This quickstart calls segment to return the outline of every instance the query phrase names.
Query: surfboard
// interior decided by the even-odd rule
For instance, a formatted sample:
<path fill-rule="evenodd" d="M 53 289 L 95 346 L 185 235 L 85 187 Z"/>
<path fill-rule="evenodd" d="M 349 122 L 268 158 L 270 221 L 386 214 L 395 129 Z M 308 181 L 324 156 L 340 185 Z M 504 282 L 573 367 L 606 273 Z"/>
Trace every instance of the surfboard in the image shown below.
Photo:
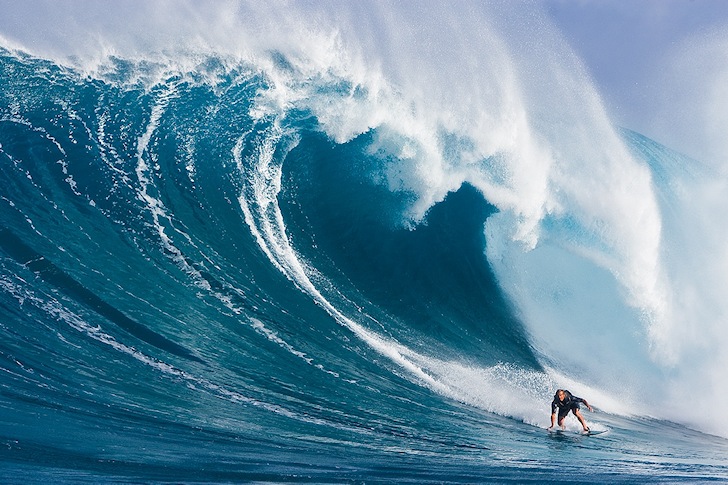
<path fill-rule="evenodd" d="M 606 432 L 608 430 L 591 430 L 587 432 L 580 431 L 576 430 L 566 430 L 556 429 L 547 431 L 551 434 L 560 435 L 573 435 L 592 436 L 601 434 Z"/>

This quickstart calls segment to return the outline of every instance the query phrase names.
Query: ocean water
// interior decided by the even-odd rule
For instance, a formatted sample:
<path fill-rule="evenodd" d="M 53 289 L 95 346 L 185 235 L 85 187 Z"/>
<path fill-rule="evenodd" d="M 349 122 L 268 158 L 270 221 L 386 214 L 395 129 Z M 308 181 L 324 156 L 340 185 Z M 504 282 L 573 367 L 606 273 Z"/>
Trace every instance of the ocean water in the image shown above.
<path fill-rule="evenodd" d="M 0 38 L 0 483 L 390 482 L 397 483 L 691 483 L 728 481 L 728 422 L 724 405 L 728 302 L 724 174 L 633 131 L 613 126 L 580 62 L 540 13 L 519 4 L 462 4 L 460 9 L 424 4 L 215 4 L 215 14 L 189 3 L 169 15 L 124 4 L 134 36 L 114 27 L 113 15 L 94 5 L 56 42 L 25 44 Z M 587 399 L 596 411 L 583 413 L 598 436 L 581 436 L 576 418 L 568 417 L 566 434 L 548 434 L 551 398 L 561 386 Z M 104 33 L 90 45 L 79 34 Z"/>

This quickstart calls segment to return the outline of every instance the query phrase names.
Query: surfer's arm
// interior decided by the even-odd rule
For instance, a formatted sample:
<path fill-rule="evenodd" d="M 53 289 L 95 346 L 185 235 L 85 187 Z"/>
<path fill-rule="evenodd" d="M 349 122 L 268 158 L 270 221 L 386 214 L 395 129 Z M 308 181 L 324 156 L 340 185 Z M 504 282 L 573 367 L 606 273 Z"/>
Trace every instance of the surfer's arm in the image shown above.
<path fill-rule="evenodd" d="M 552 409 L 551 420 L 551 424 L 549 428 L 550 429 L 554 427 L 556 414 L 557 408 L 556 401 L 552 402 Z"/>
<path fill-rule="evenodd" d="M 575 400 L 584 404 L 589 410 L 593 412 L 593 409 L 586 400 L 582 398 L 574 397 Z"/>

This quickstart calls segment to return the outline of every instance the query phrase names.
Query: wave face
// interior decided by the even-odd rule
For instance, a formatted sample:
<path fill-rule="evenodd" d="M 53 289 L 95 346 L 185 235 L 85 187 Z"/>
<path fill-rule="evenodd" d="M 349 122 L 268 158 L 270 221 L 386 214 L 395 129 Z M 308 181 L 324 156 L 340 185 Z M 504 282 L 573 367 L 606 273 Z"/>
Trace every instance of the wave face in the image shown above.
<path fill-rule="evenodd" d="M 4 39 L 0 88 L 0 363 L 0 457 L 8 477 L 37 482 L 51 477 L 75 481 L 398 481 L 569 480 L 616 481 L 726 479 L 728 471 L 725 415 L 681 398 L 688 384 L 699 387 L 700 401 L 721 402 L 726 295 L 719 284 L 726 261 L 722 230 L 711 217 L 726 206 L 721 176 L 639 134 L 613 128 L 581 66 L 537 12 L 526 27 L 511 6 L 477 7 L 469 15 L 418 6 L 327 9 L 305 5 L 232 5 L 234 22 L 211 28 L 207 11 L 180 27 L 177 51 L 131 44 L 109 30 L 104 53 L 43 51 L 35 56 Z M 549 402 L 557 386 L 587 397 L 600 412 L 586 415 L 593 428 L 609 430 L 603 437 L 547 436 Z M 154 12 L 136 12 L 140 33 L 149 21 L 161 37 L 177 35 L 154 24 Z M 556 453 L 578 458 L 558 471 L 550 464 Z"/>

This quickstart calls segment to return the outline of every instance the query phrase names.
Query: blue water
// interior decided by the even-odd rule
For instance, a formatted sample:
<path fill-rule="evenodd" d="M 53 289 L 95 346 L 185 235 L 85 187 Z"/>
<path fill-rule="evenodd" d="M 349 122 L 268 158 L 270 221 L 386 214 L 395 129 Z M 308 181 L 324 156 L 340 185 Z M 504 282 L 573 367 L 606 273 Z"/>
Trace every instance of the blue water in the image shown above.
<path fill-rule="evenodd" d="M 670 404 L 671 389 L 696 367 L 684 353 L 672 358 L 654 349 L 679 337 L 655 331 L 667 317 L 650 305 L 651 289 L 635 282 L 651 278 L 646 266 L 631 265 L 650 243 L 629 239 L 620 203 L 613 204 L 614 221 L 578 202 L 577 190 L 535 217 L 515 201 L 528 199 L 518 180 L 519 150 L 501 148 L 484 157 L 471 132 L 442 123 L 434 129 L 438 157 L 415 128 L 419 108 L 401 125 L 395 117 L 347 129 L 343 124 L 372 108 L 372 87 L 330 71 L 317 76 L 302 72 L 300 58 L 270 49 L 263 60 L 197 55 L 194 67 L 171 66 L 156 59 L 109 56 L 95 72 L 5 47 L 0 53 L 0 480 L 5 483 L 252 482 L 528 482 L 615 483 L 728 481 L 728 441 L 721 420 L 712 428 L 704 407 L 720 407 L 715 388 L 703 387 L 697 402 Z M 614 179 L 645 173 L 651 189 L 641 210 L 660 214 L 662 247 L 686 247 L 692 242 L 678 230 L 693 186 L 703 175 L 696 162 L 629 130 L 616 130 L 613 138 L 632 163 Z M 600 436 L 581 436 L 572 417 L 565 435 L 547 434 L 551 398 L 556 387 L 569 387 L 596 407 L 584 415 Z M 581 182 L 585 172 L 565 164 L 550 179 L 566 192 Z M 683 267 L 660 255 L 658 261 L 677 279 Z M 607 182 L 598 189 L 614 195 Z M 281 83 L 299 93 L 281 92 Z"/>

